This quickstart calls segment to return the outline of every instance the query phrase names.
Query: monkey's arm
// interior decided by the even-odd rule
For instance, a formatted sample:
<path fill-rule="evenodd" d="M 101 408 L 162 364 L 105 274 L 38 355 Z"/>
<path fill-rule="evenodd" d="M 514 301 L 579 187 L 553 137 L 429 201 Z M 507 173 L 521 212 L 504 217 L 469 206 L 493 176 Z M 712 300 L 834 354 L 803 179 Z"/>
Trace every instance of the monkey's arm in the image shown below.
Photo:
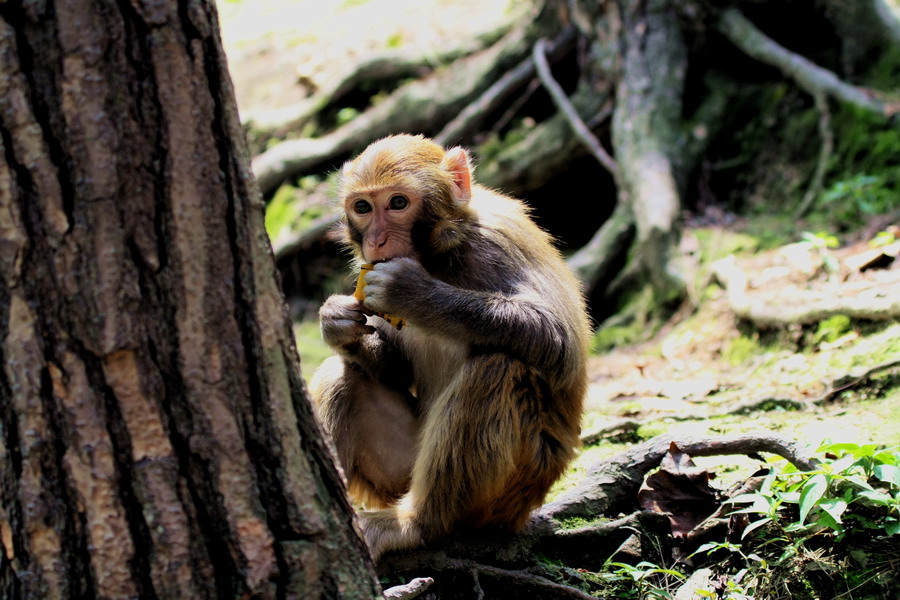
<path fill-rule="evenodd" d="M 319 311 L 321 332 L 324 341 L 337 352 L 343 359 L 359 366 L 373 378 L 377 380 L 393 380 L 403 387 L 405 379 L 411 381 L 411 367 L 409 362 L 393 339 L 395 334 L 390 327 L 377 328 L 367 323 L 367 314 L 371 313 L 353 296 L 333 295 L 326 300 Z"/>
<path fill-rule="evenodd" d="M 379 264 L 366 277 L 366 307 L 379 312 L 388 312 L 407 319 L 414 325 L 475 345 L 509 353 L 531 364 L 556 372 L 564 371 L 577 352 L 573 333 L 560 315 L 563 308 L 552 305 L 554 293 L 544 296 L 533 286 L 521 283 L 513 294 L 462 289 L 434 278 L 414 259 L 402 258 Z"/>

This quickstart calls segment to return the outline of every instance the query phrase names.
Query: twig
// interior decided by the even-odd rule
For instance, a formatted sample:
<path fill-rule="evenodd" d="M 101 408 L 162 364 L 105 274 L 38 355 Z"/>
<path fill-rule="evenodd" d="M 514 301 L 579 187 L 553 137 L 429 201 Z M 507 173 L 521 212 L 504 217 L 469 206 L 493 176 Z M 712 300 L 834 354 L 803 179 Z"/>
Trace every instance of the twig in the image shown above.
<path fill-rule="evenodd" d="M 581 119 L 569 101 L 565 93 L 552 76 L 545 54 L 546 41 L 542 38 L 537 41 L 533 48 L 532 55 L 538 76 L 559 110 L 565 115 L 574 133 L 608 172 L 618 181 L 619 177 L 619 171 L 617 163 L 603 148 Z"/>
<path fill-rule="evenodd" d="M 719 30 L 740 49 L 751 57 L 777 68 L 793 79 L 804 89 L 814 95 L 825 93 L 841 101 L 878 114 L 889 116 L 900 110 L 900 104 L 893 102 L 889 103 L 879 100 L 873 90 L 850 85 L 839 78 L 836 74 L 813 63 L 804 57 L 788 50 L 767 36 L 761 31 L 737 9 L 731 8 L 723 12 L 719 25 Z"/>
<path fill-rule="evenodd" d="M 384 598 L 392 600 L 410 600 L 417 597 L 426 591 L 434 582 L 433 578 L 427 577 L 422 578 L 417 578 L 404 585 L 396 586 L 388 589 L 384 591 Z"/>
<path fill-rule="evenodd" d="M 834 137 L 830 125 L 830 113 L 827 98 L 824 93 L 820 92 L 814 95 L 815 103 L 820 115 L 819 124 L 819 130 L 822 142 L 815 172 L 799 208 L 795 214 L 795 218 L 802 218 L 811 207 L 821 190 L 825 174 L 834 146 Z"/>

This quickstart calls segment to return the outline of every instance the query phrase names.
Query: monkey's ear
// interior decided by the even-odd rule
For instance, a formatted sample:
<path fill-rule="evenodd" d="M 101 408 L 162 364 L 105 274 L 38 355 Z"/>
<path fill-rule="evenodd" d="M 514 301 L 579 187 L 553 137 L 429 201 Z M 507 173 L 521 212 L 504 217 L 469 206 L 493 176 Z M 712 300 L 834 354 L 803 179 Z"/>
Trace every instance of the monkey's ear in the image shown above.
<path fill-rule="evenodd" d="M 443 158 L 442 165 L 450 176 L 454 186 L 454 194 L 457 200 L 464 203 L 469 201 L 471 197 L 472 177 L 469 155 L 462 147 L 455 147 L 448 150 Z"/>

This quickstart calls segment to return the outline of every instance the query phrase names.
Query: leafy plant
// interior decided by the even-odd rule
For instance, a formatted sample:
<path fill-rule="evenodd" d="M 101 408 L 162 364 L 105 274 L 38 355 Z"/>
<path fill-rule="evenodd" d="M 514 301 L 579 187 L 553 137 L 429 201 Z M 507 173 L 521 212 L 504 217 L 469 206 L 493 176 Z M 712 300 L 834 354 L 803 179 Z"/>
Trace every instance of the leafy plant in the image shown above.
<path fill-rule="evenodd" d="M 633 590 L 635 597 L 643 599 L 648 598 L 662 598 L 669 599 L 674 597 L 667 589 L 672 578 L 679 581 L 685 579 L 685 575 L 676 570 L 664 568 L 647 561 L 642 561 L 633 566 L 625 563 L 613 562 L 606 562 L 607 572 L 600 575 L 604 580 L 621 585 L 627 590 Z"/>
<path fill-rule="evenodd" d="M 807 232 L 802 232 L 802 243 L 807 244 L 820 258 L 822 262 L 822 266 L 829 274 L 839 270 L 839 264 L 836 258 L 827 251 L 839 247 L 840 243 L 837 237 L 826 232 L 819 232 L 815 233 Z"/>
<path fill-rule="evenodd" d="M 750 505 L 732 514 L 754 514 L 762 516 L 745 528 L 744 536 L 781 518 L 783 505 L 796 505 L 796 518 L 782 527 L 785 533 L 800 533 L 809 537 L 826 531 L 839 540 L 845 537 L 847 521 L 855 529 L 890 535 L 900 534 L 900 452 L 897 448 L 884 450 L 873 444 L 827 444 L 818 449 L 827 455 L 814 472 L 798 472 L 790 463 L 771 471 L 758 492 L 736 496 L 731 503 Z"/>
<path fill-rule="evenodd" d="M 887 212 L 893 208 L 896 200 L 896 193 L 890 187 L 884 177 L 860 173 L 849 178 L 838 180 L 822 193 L 819 200 L 821 205 L 828 210 L 839 221 L 855 223 L 861 223 L 870 216 Z"/>

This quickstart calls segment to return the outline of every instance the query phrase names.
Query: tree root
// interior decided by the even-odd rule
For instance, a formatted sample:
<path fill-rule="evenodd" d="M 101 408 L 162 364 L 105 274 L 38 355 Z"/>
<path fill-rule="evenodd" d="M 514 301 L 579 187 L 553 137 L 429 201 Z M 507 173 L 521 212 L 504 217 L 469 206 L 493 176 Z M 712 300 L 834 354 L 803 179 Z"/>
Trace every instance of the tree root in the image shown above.
<path fill-rule="evenodd" d="M 776 408 L 787 410 L 811 410 L 818 406 L 826 405 L 836 400 L 839 395 L 871 384 L 874 377 L 886 371 L 900 370 L 900 361 L 888 361 L 862 371 L 841 376 L 831 382 L 828 391 L 813 399 L 783 397 L 763 396 L 742 401 L 726 406 L 717 406 L 709 410 L 673 415 L 667 415 L 665 419 L 671 421 L 685 421 L 702 420 L 714 416 L 743 415 L 762 410 L 770 410 Z M 614 421 L 582 435 L 581 440 L 584 445 L 591 445 L 610 438 L 637 431 L 640 427 L 659 421 L 661 417 L 657 414 L 644 418 L 627 418 Z"/>
<path fill-rule="evenodd" d="M 381 82 L 413 76 L 422 77 L 432 73 L 437 66 L 448 64 L 481 51 L 489 44 L 496 42 L 510 27 L 506 24 L 484 35 L 467 39 L 457 46 L 432 52 L 424 52 L 420 47 L 411 52 L 407 49 L 395 49 L 367 55 L 351 67 L 322 82 L 314 94 L 301 102 L 276 110 L 265 110 L 242 113 L 242 122 L 264 137 L 281 137 L 298 128 L 327 106 L 333 105 L 364 82 Z"/>
<path fill-rule="evenodd" d="M 867 0 L 872 3 L 874 13 L 881 23 L 888 36 L 895 44 L 900 45 L 900 9 L 896 4 L 892 5 L 890 0 Z"/>
<path fill-rule="evenodd" d="M 853 319 L 888 320 L 900 317 L 900 281 L 878 281 L 860 284 L 852 295 L 840 295 L 832 288 L 820 291 L 804 290 L 794 286 L 782 289 L 778 295 L 749 292 L 750 287 L 749 278 L 738 266 L 733 255 L 713 263 L 713 275 L 725 288 L 729 305 L 736 316 L 751 322 L 759 328 L 781 327 L 793 324 L 811 324 L 835 315 L 845 315 Z"/>
<path fill-rule="evenodd" d="M 753 454 L 761 452 L 773 453 L 785 458 L 800 469 L 808 470 L 814 467 L 808 453 L 796 443 L 780 436 L 761 433 L 718 439 L 691 437 L 678 439 L 668 434 L 656 437 L 592 467 L 583 482 L 560 498 L 542 507 L 539 514 L 558 521 L 572 517 L 613 513 L 626 509 L 633 500 L 647 472 L 657 466 L 672 442 L 676 442 L 683 452 L 691 456 L 712 456 L 742 454 Z"/>
<path fill-rule="evenodd" d="M 794 217 L 798 219 L 806 215 L 821 191 L 827 169 L 834 147 L 834 136 L 830 126 L 831 118 L 827 98 L 824 93 L 818 93 L 814 96 L 816 106 L 819 112 L 819 131 L 822 143 L 815 171 L 812 179 L 801 203 Z"/>
<path fill-rule="evenodd" d="M 397 586 L 384 590 L 383 597 L 389 600 L 410 600 L 419 596 L 427 590 L 434 582 L 434 579 L 425 577 L 427 578 L 417 578 L 404 585 Z"/>
<path fill-rule="evenodd" d="M 401 87 L 384 100 L 345 125 L 320 138 L 289 140 L 280 143 L 253 159 L 253 169 L 262 194 L 269 194 L 285 179 L 300 174 L 366 145 L 372 140 L 392 133 L 429 132 L 435 123 L 445 122 L 477 98 L 513 61 L 520 61 L 530 50 L 532 41 L 524 28 L 516 28 L 509 32 L 496 44 L 476 54 L 448 65 L 439 76 L 435 74 L 424 79 L 415 81 Z"/>
<path fill-rule="evenodd" d="M 585 124 L 569 101 L 565 93 L 553 77 L 548 64 L 546 54 L 546 43 L 545 39 L 540 39 L 533 47 L 532 58 L 540 80 L 551 96 L 557 108 L 565 117 L 577 137 L 604 168 L 612 175 L 615 180 L 619 180 L 619 169 L 615 161 L 606 151 Z"/>
<path fill-rule="evenodd" d="M 775 67 L 796 81 L 799 86 L 814 96 L 822 93 L 865 110 L 890 117 L 900 109 L 900 102 L 880 99 L 885 95 L 872 90 L 853 86 L 840 79 L 836 74 L 813 63 L 801 55 L 791 52 L 768 37 L 738 10 L 731 8 L 724 11 L 719 23 L 719 29 L 731 42 L 748 55 L 760 61 Z"/>
<path fill-rule="evenodd" d="M 521 87 L 528 79 L 534 76 L 535 70 L 535 63 L 532 56 L 524 60 L 513 69 L 507 72 L 479 96 L 479 98 L 465 108 L 433 138 L 438 144 L 447 145 L 455 143 L 480 124 L 485 115 L 499 106 L 517 89 Z M 560 34 L 548 52 L 552 59 L 556 59 L 571 47 L 575 40 L 574 29 L 568 28 Z"/>
<path fill-rule="evenodd" d="M 538 188 L 553 176 L 565 168 L 572 160 L 585 154 L 584 146 L 570 132 L 570 126 L 562 114 L 558 113 L 538 124 L 519 142 L 507 145 L 499 154 L 485 158 L 476 171 L 476 177 L 485 185 L 502 189 L 512 194 L 520 194 Z M 603 109 L 608 97 L 581 83 L 571 99 L 579 115 L 588 116 L 588 128 L 594 128 L 609 116 Z"/>
<path fill-rule="evenodd" d="M 812 469 L 814 464 L 806 450 L 794 442 L 779 436 L 764 433 L 720 439 L 657 437 L 594 466 L 580 486 L 536 511 L 523 531 L 512 534 L 496 532 L 475 532 L 442 540 L 440 549 L 432 548 L 384 555 L 378 565 L 379 574 L 429 575 L 441 586 L 444 580 L 449 585 L 461 574 L 467 574 L 471 580 L 465 589 L 477 591 L 474 597 L 486 597 L 484 586 L 488 579 L 504 587 L 525 591 L 533 598 L 550 597 L 586 599 L 592 597 L 580 589 L 551 579 L 551 574 L 534 557 L 540 555 L 597 570 L 636 533 L 657 541 L 670 538 L 668 517 L 662 513 L 634 511 L 637 493 L 647 473 L 658 466 L 673 442 L 689 456 L 753 455 L 763 452 L 778 454 L 804 470 Z M 561 522 L 574 517 L 591 520 L 625 512 L 625 517 L 575 528 L 565 528 Z M 577 571 L 567 570 L 566 575 L 578 579 Z"/>

